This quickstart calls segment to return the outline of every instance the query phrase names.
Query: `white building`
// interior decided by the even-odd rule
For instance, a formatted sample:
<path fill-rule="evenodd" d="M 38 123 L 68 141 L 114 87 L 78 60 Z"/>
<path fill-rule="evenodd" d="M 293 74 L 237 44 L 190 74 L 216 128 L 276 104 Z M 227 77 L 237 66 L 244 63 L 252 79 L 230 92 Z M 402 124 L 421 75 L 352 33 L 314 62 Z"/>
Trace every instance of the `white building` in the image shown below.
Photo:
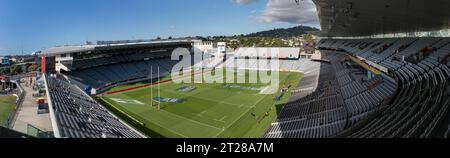
<path fill-rule="evenodd" d="M 226 49 L 227 47 L 226 42 L 218 42 L 217 45 L 217 49 L 219 53 L 226 53 Z"/>
<path fill-rule="evenodd" d="M 241 47 L 236 50 L 235 57 L 242 58 L 248 57 L 249 58 L 270 58 L 289 59 L 298 59 L 300 54 L 301 49 L 297 47 L 247 47 Z"/>
<path fill-rule="evenodd" d="M 193 40 L 194 50 L 203 52 L 204 53 L 212 53 L 214 48 L 213 47 L 213 42 L 211 41 L 194 40 Z"/>

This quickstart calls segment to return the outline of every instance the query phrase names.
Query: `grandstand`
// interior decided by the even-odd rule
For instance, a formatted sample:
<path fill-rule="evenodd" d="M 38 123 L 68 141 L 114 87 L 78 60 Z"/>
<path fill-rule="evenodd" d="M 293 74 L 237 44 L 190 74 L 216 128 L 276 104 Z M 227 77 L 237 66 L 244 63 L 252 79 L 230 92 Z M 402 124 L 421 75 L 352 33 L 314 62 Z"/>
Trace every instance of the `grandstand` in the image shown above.
<path fill-rule="evenodd" d="M 322 53 L 319 60 L 328 62 L 318 62 L 307 59 L 281 60 L 278 68 L 273 68 L 267 63 L 261 65 L 257 59 L 246 59 L 232 57 L 216 67 L 221 68 L 231 68 L 255 70 L 260 69 L 276 71 L 292 71 L 305 73 L 304 84 L 300 84 L 297 89 L 292 91 L 292 97 L 279 113 L 277 120 L 271 125 L 263 137 L 272 138 L 316 138 L 339 137 L 442 137 L 448 131 L 448 107 L 450 103 L 448 98 L 447 81 L 450 77 L 450 68 L 445 64 L 449 42 L 447 38 L 411 38 L 389 39 L 325 39 L 320 42 L 319 47 Z M 77 61 L 73 66 L 86 65 L 69 72 L 48 76 L 47 82 L 58 131 L 60 137 L 74 137 L 78 138 L 89 137 L 142 137 L 143 135 L 136 131 L 93 100 L 82 89 L 89 86 L 95 87 L 99 89 L 115 87 L 124 83 L 131 83 L 148 80 L 151 67 L 162 69 L 151 76 L 164 76 L 170 73 L 171 69 L 175 63 L 166 57 L 159 55 L 155 58 L 150 58 L 145 53 L 141 56 L 132 53 L 114 57 L 115 62 L 93 66 L 85 62 L 101 63 L 91 59 Z M 417 55 L 425 48 L 430 50 L 425 57 Z"/>
<path fill-rule="evenodd" d="M 138 131 L 134 130 L 135 127 L 147 126 L 146 120 L 142 120 L 124 109 L 110 103 L 115 101 L 101 99 L 100 104 L 90 96 L 103 98 L 105 94 L 115 94 L 117 89 L 121 92 L 120 87 L 125 87 L 125 92 L 127 85 L 142 82 L 153 82 L 170 75 L 173 67 L 178 61 L 171 60 L 172 51 L 176 48 L 186 48 L 195 54 L 192 41 L 172 41 L 170 42 L 133 43 L 111 42 L 107 45 L 93 45 L 57 47 L 44 52 L 47 70 L 46 80 L 51 115 L 54 128 L 55 137 L 68 138 L 126 138 L 145 137 Z M 226 62 L 214 60 L 210 54 L 199 59 L 193 60 L 199 63 L 192 63 L 192 69 L 235 68 L 245 70 L 283 71 L 290 72 L 304 72 L 318 67 L 320 63 L 304 59 L 295 59 L 280 60 L 278 67 L 271 67 L 271 62 L 262 64 L 256 59 L 245 60 L 234 56 L 229 56 Z M 270 102 L 255 108 L 263 116 L 267 104 L 274 104 Z M 254 101 L 259 101 L 268 97 L 262 95 Z M 244 112 L 241 116 L 247 117 L 251 116 L 249 112 Z M 237 134 L 218 131 L 223 134 L 232 136 Z M 223 122 L 226 120 L 219 122 L 230 123 L 230 129 L 236 121 Z M 220 120 L 233 118 L 228 116 L 215 119 Z M 298 53 L 299 49 L 288 49 L 292 52 Z M 108 109 L 104 108 L 101 104 L 110 104 Z M 224 104 L 224 101 L 217 100 L 217 104 Z M 136 102 L 146 102 L 146 100 L 140 100 L 136 98 Z M 226 105 L 231 104 L 235 101 L 227 101 Z M 123 122 L 116 114 L 128 122 Z M 288 78 L 289 72 L 282 75 Z M 271 112 L 276 109 L 268 108 Z M 266 124 L 272 120 L 265 120 Z M 212 131 L 217 133 L 217 128 Z M 288 54 L 287 58 L 293 56 Z M 209 125 L 215 128 L 216 125 Z M 226 64 L 230 62 L 235 64 Z M 55 66 L 51 66 L 54 62 Z"/>
<path fill-rule="evenodd" d="M 409 1 L 353 1 L 343 0 L 331 3 L 324 0 L 315 0 L 319 14 L 322 30 L 319 34 L 324 37 L 319 43 L 318 47 L 322 53 L 333 54 L 329 61 L 334 70 L 324 74 L 320 73 L 319 78 L 325 75 L 330 77 L 326 80 L 319 81 L 320 85 L 317 90 L 287 104 L 280 114 L 278 119 L 270 128 L 264 136 L 270 138 L 294 138 L 339 137 L 362 138 L 425 138 L 448 137 L 449 112 L 449 85 L 447 81 L 450 77 L 449 65 L 449 38 L 438 36 L 449 26 L 447 22 L 450 17 L 444 8 L 450 5 L 447 1 L 440 1 L 436 3 L 428 3 L 419 0 Z M 406 13 L 399 7 L 407 3 L 411 5 Z M 359 80 L 358 73 L 370 77 Z M 372 11 L 377 11 L 377 15 L 382 19 L 373 16 Z M 321 67 L 319 71 L 327 71 L 325 67 Z M 417 17 L 426 17 L 420 21 Z"/>
<path fill-rule="evenodd" d="M 288 89 L 288 101 L 272 116 L 273 108 L 266 108 L 265 104 L 277 103 L 266 95 L 251 106 L 239 105 L 248 109 L 244 112 L 230 108 L 232 112 L 239 111 L 243 114 L 235 120 L 226 122 L 228 115 L 211 121 L 222 122 L 230 128 L 253 127 L 258 131 L 265 130 L 261 136 L 265 138 L 433 138 L 448 137 L 450 132 L 450 83 L 450 38 L 435 36 L 436 31 L 449 27 L 450 16 L 448 12 L 444 12 L 450 3 L 446 1 L 434 4 L 425 4 L 418 0 L 407 1 L 412 5 L 406 15 L 400 8 L 407 0 L 372 2 L 368 3 L 348 0 L 339 0 L 340 3 L 331 3 L 325 0 L 314 0 L 318 9 L 322 30 L 316 34 L 322 37 L 318 45 L 318 53 L 313 55 L 313 59 L 301 59 L 294 53 L 300 50 L 296 48 L 284 48 L 285 53 L 273 56 L 263 55 L 255 55 L 255 51 L 275 48 L 242 48 L 237 50 L 237 54 L 229 56 L 219 62 L 214 60 L 209 56 L 192 63 L 191 69 L 203 69 L 212 70 L 226 68 L 241 70 L 256 70 L 286 72 L 289 79 L 290 72 L 302 73 L 303 80 L 295 82 L 295 87 Z M 136 40 L 132 41 L 101 41 L 94 45 L 54 47 L 44 52 L 44 58 L 50 63 L 54 60 L 54 67 L 47 66 L 45 78 L 55 138 L 139 138 L 149 136 L 139 128 L 145 126 L 144 120 L 150 120 L 142 113 L 122 112 L 131 107 L 112 109 L 96 99 L 113 89 L 144 93 L 145 89 L 135 90 L 169 82 L 161 79 L 170 75 L 178 61 L 171 60 L 171 53 L 177 48 L 186 48 L 192 54 L 196 53 L 193 41 L 187 40 L 157 41 Z M 202 112 L 174 117 L 185 118 L 198 127 L 209 128 L 214 132 L 203 131 L 212 137 L 220 137 L 226 131 L 227 136 L 237 136 L 227 132 L 225 126 L 220 127 L 196 120 L 194 117 L 201 117 Z M 153 102 L 144 95 L 135 96 L 124 94 L 122 95 L 138 102 Z M 159 126 L 157 130 L 180 136 L 187 137 L 181 132 Z M 271 60 L 263 64 L 259 59 L 280 58 L 278 67 L 272 67 Z M 207 100 L 194 95 L 170 94 L 176 97 L 186 97 L 190 99 Z M 240 132 L 238 136 L 249 136 L 248 131 L 233 130 Z M 244 125 L 234 126 L 236 121 L 252 122 Z M 216 100 L 212 103 L 236 105 L 220 100 Z M 263 108 L 257 106 L 261 100 L 266 101 Z M 380 19 L 369 12 L 380 12 Z M 437 11 L 429 13 L 423 11 L 431 8 Z M 188 85 L 194 92 L 198 85 Z M 413 17 L 427 17 L 418 21 Z M 180 131 L 186 127 L 177 124 Z M 163 88 L 180 88 L 172 85 Z M 204 90 L 212 91 L 205 84 Z M 265 117 L 274 118 L 264 120 L 259 124 Z M 174 108 L 176 112 L 185 111 Z M 252 99 L 233 98 L 253 101 Z M 196 132 L 193 136 L 198 136 L 200 132 Z M 153 93 L 153 88 L 146 92 Z M 173 121 L 171 125 L 179 122 Z"/>
<path fill-rule="evenodd" d="M 234 68 L 248 70 L 260 70 L 302 72 L 305 78 L 297 88 L 291 91 L 292 95 L 291 99 L 281 110 L 276 121 L 271 124 L 263 136 L 269 138 L 317 138 L 340 137 L 440 137 L 444 135 L 448 126 L 447 114 L 449 103 L 446 87 L 450 72 L 448 66 L 444 63 L 447 47 L 450 43 L 447 38 L 404 38 L 398 39 L 325 39 L 320 42 L 321 54 L 315 61 L 307 59 L 298 59 L 280 60 L 279 67 L 270 67 L 269 63 L 261 64 L 258 59 L 249 59 L 231 56 L 225 62 L 217 64 L 216 68 Z M 109 63 L 94 65 L 87 62 L 99 63 L 103 58 L 80 60 L 72 63 L 74 70 L 46 77 L 54 114 L 60 137 L 111 137 L 115 138 L 130 137 L 144 137 L 140 133 L 105 109 L 82 89 L 91 86 L 99 90 L 112 88 L 123 84 L 149 80 L 151 76 L 162 77 L 168 75 L 176 62 L 169 60 L 167 51 L 165 57 L 163 53 L 157 55 L 142 53 L 120 53 L 116 56 L 110 57 Z M 430 48 L 434 52 L 428 52 L 427 57 L 417 56 L 425 48 Z M 160 72 L 149 73 L 151 67 L 160 68 Z M 209 59 L 204 59 L 202 63 L 210 63 Z M 194 67 L 203 65 L 198 62 Z M 417 53 L 405 53 L 411 51 Z"/>
<path fill-rule="evenodd" d="M 390 103 L 380 111 L 376 113 L 357 128 L 346 132 L 344 136 L 353 137 L 406 137 L 404 138 L 417 137 L 425 138 L 432 137 L 443 137 L 447 131 L 448 123 L 448 107 L 450 103 L 448 89 L 448 80 L 450 77 L 450 71 L 446 59 L 450 54 L 447 50 L 448 38 L 409 38 L 405 39 L 376 39 L 382 43 L 392 42 L 387 48 L 383 45 L 373 49 L 385 51 L 358 52 L 365 49 L 362 45 L 369 45 L 371 39 L 361 40 L 323 40 L 320 47 L 344 51 L 349 53 L 346 55 L 368 54 L 368 60 L 387 68 L 392 79 L 398 84 L 397 93 Z M 422 54 L 423 48 L 431 48 L 430 52 Z M 391 83 L 387 88 L 391 88 L 394 83 Z M 350 42 L 360 44 L 349 45 Z M 398 58 L 402 55 L 402 59 Z"/>
<path fill-rule="evenodd" d="M 52 75 L 47 77 L 47 83 L 50 103 L 54 123 L 53 126 L 56 127 L 55 136 L 65 138 L 139 138 L 143 136 L 121 121 L 91 98 L 75 85 L 71 84 L 67 79 L 60 75 Z"/>
<path fill-rule="evenodd" d="M 217 64 L 217 68 L 233 68 L 249 70 L 291 71 L 305 73 L 304 80 L 297 89 L 291 91 L 292 95 L 291 99 L 281 110 L 276 121 L 269 128 L 263 136 L 269 138 L 316 138 L 339 137 L 439 137 L 444 135 L 447 128 L 443 131 L 443 126 L 448 127 L 447 113 L 449 104 L 448 93 L 446 89 L 447 81 L 450 76 L 450 70 L 444 62 L 448 43 L 446 38 L 408 38 L 404 39 L 324 39 L 319 44 L 322 53 L 319 62 L 306 59 L 300 59 L 280 60 L 279 67 L 274 68 L 266 63 L 261 65 L 257 59 L 247 59 L 230 57 L 222 63 Z M 166 51 L 166 56 L 141 53 L 120 54 L 116 56 L 108 56 L 108 63 L 99 63 L 105 56 L 95 59 L 81 59 L 72 63 L 75 70 L 47 76 L 47 83 L 55 121 L 60 137 L 73 137 L 77 138 L 90 137 L 111 137 L 115 138 L 144 136 L 119 119 L 86 94 L 85 87 L 93 87 L 100 91 L 104 89 L 116 87 L 123 84 L 149 80 L 151 76 L 155 77 L 168 75 L 176 62 L 170 60 Z M 428 47 L 434 52 L 428 52 L 427 57 L 417 56 L 423 49 Z M 151 67 L 160 68 L 160 72 L 149 73 Z M 210 62 L 205 58 L 204 63 Z M 410 51 L 415 53 L 406 53 Z"/>
<path fill-rule="evenodd" d="M 136 41 L 139 43 L 130 43 L 107 41 L 109 42 L 98 42 L 103 45 L 69 46 L 51 48 L 44 53 L 46 60 L 53 59 L 56 63 L 55 69 L 48 69 L 48 75 L 45 75 L 52 122 L 54 129 L 54 134 L 56 138 L 141 138 L 146 136 L 137 131 L 132 127 L 117 117 L 111 112 L 100 104 L 89 95 L 94 94 L 99 94 L 107 89 L 129 83 L 151 80 L 150 76 L 159 77 L 168 75 L 175 63 L 170 58 L 172 50 L 179 47 L 190 48 L 185 41 L 160 42 Z M 155 71 L 151 74 L 151 67 L 155 69 L 160 68 L 161 72 Z"/>

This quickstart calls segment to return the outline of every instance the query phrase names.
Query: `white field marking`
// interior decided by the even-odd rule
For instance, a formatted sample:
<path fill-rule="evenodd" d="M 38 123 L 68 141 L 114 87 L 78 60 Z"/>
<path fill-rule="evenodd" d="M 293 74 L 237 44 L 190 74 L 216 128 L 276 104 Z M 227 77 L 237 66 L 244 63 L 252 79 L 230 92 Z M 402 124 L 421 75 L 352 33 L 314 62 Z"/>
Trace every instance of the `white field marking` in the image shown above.
<path fill-rule="evenodd" d="M 225 121 L 221 120 L 213 119 L 218 122 L 227 123 Z"/>
<path fill-rule="evenodd" d="M 118 108 L 105 99 L 103 98 L 99 98 L 114 108 L 128 117 L 129 117 L 135 121 L 141 123 L 142 123 L 142 122 L 126 113 L 126 112 L 119 108 Z M 120 104 L 119 102 L 118 104 Z M 127 111 L 129 111 L 128 109 Z"/>
<path fill-rule="evenodd" d="M 182 117 L 171 113 L 164 110 L 160 110 L 170 114 L 177 116 L 178 116 L 178 118 Z M 167 129 L 168 128 L 160 124 L 153 121 L 150 121 L 157 124 L 161 126 L 162 126 L 162 127 Z M 183 119 L 194 121 L 195 120 L 193 120 L 186 118 L 183 117 Z M 123 96 L 131 99 L 131 97 L 124 95 Z M 189 138 L 185 136 L 181 134 L 181 136 L 186 137 L 184 138 Z M 170 129 L 171 132 L 174 132 L 174 131 Z M 177 134 L 179 134 L 181 133 L 175 132 Z"/>
<path fill-rule="evenodd" d="M 227 116 L 225 116 L 219 120 L 223 121 L 227 118 L 229 117 Z"/>
<path fill-rule="evenodd" d="M 186 95 L 182 95 L 185 97 L 192 97 L 198 99 L 209 101 L 211 101 L 217 103 L 221 103 L 223 102 L 223 104 L 232 105 L 237 107 L 241 106 L 240 105 L 232 103 L 226 102 L 224 101 L 219 102 L 216 100 L 204 98 L 193 96 L 198 94 L 199 93 L 194 93 L 196 94 Z M 169 93 L 176 94 L 175 92 L 165 91 L 165 92 Z"/>
<path fill-rule="evenodd" d="M 122 97 L 124 97 L 134 100 L 138 100 L 136 99 L 124 94 L 121 94 Z M 148 106 L 150 104 L 143 104 L 144 106 Z M 141 98 L 140 96 L 139 98 Z"/>
<path fill-rule="evenodd" d="M 164 110 L 161 111 L 163 111 L 170 114 L 180 118 L 182 118 L 190 121 L 201 125 L 205 125 L 212 128 L 222 130 L 214 137 L 216 137 L 225 131 L 225 129 L 229 128 L 230 127 L 237 122 L 240 118 L 254 107 L 257 106 L 255 105 L 265 98 L 263 96 L 261 99 L 257 101 L 254 105 L 248 107 L 246 106 L 244 107 L 248 108 L 246 112 L 241 114 L 238 119 L 237 119 L 231 124 L 228 127 L 224 128 L 219 128 L 206 124 L 200 122 L 187 118 L 171 113 Z M 206 100 L 210 101 L 217 102 L 216 100 L 202 98 L 193 96 L 194 95 L 198 94 L 197 92 L 196 94 L 186 95 L 183 96 L 191 97 L 199 99 Z M 162 125 L 151 120 L 148 120 L 163 127 L 169 130 L 170 131 L 180 135 L 186 138 L 188 138 L 187 137 L 177 132 L 173 131 L 173 130 Z M 236 104 L 224 102 L 224 103 L 230 105 L 239 106 L 241 106 Z M 164 91 L 166 92 L 174 94 L 174 92 L 168 91 Z M 131 97 L 125 96 L 126 97 L 130 98 Z M 137 90 L 139 90 L 138 88 Z M 127 92 L 129 92 L 128 90 Z M 120 94 L 119 92 L 118 94 Z M 135 112 L 134 114 L 136 114 Z"/>
<path fill-rule="evenodd" d="M 156 122 L 150 119 L 146 118 L 145 120 L 146 120 L 158 125 L 159 126 L 164 128 L 176 134 L 185 138 L 189 138 L 188 137 L 171 129 L 172 128 L 169 128 L 161 124 L 156 121 Z M 140 115 L 136 113 L 129 110 L 127 110 L 127 111 L 136 115 Z M 109 104 L 113 106 L 114 108 L 114 105 L 105 100 L 103 101 L 105 101 Z M 122 112 L 125 113 L 126 115 L 126 112 Z"/>
<path fill-rule="evenodd" d="M 203 123 L 187 118 L 186 118 L 182 116 L 177 115 L 164 110 L 160 110 L 162 111 L 169 114 L 173 116 L 175 116 L 181 119 L 184 119 L 190 121 L 194 123 L 198 123 L 197 124 L 209 127 L 220 130 L 220 128 L 210 125 Z"/>
<path fill-rule="evenodd" d="M 243 113 L 235 120 L 229 125 L 220 132 L 215 136 L 216 138 L 227 129 L 231 127 L 233 125 L 239 120 L 247 113 L 253 108 L 249 108 Z M 261 97 L 255 104 L 254 103 L 252 107 L 256 107 L 256 103 L 257 104 L 262 101 L 265 97 Z"/>
<path fill-rule="evenodd" d="M 165 126 L 161 124 L 156 121 L 150 120 L 152 119 L 146 119 L 153 123 L 159 125 L 157 126 L 163 127 L 163 128 L 168 130 L 172 132 L 185 138 L 189 138 L 188 137 L 171 129 L 171 128 Z"/>
<path fill-rule="evenodd" d="M 261 94 L 268 95 L 266 94 L 272 90 L 274 90 L 276 92 L 279 90 L 275 88 L 274 88 L 271 86 L 267 86 L 267 87 L 262 90 L 261 90 L 259 94 Z"/>
<path fill-rule="evenodd" d="M 217 133 L 214 137 L 215 138 L 216 138 L 227 129 L 226 127 L 222 127 L 221 131 Z"/>
<path fill-rule="evenodd" d="M 196 123 L 200 125 L 209 127 L 220 130 L 220 128 L 216 127 L 203 123 L 197 121 L 184 117 L 180 116 L 164 110 L 160 110 L 167 113 L 173 116 L 175 116 L 182 119 L 190 121 Z M 182 136 L 186 138 L 189 138 L 181 134 L 170 129 L 168 129 L 172 132 L 176 132 L 174 133 L 179 134 Z M 165 127 L 158 123 L 156 123 L 152 121 L 150 121 L 156 124 L 158 124 L 158 125 L 163 127 L 164 128 L 168 128 L 166 127 Z M 124 96 L 129 98 L 131 97 L 128 96 Z M 199 114 L 204 114 L 202 113 L 206 111 L 204 111 L 201 113 Z"/>
<path fill-rule="evenodd" d="M 118 103 L 128 104 L 139 105 L 145 105 L 145 104 L 137 100 L 133 99 L 128 99 L 118 98 L 110 97 L 110 99 Z"/>
<path fill-rule="evenodd" d="M 203 123 L 187 118 L 171 113 L 164 110 L 161 111 L 163 111 L 179 118 L 185 119 L 192 122 L 205 126 L 220 130 L 223 130 L 217 127 L 213 126 Z M 209 99 L 192 96 L 197 94 L 192 94 L 190 95 L 185 95 L 183 96 L 191 97 L 199 99 L 206 100 L 214 102 L 218 102 L 215 100 Z M 246 106 L 244 107 L 249 109 L 238 118 L 239 119 L 252 108 L 255 107 L 256 104 L 255 104 L 251 106 Z M 242 105 L 235 104 L 226 102 L 223 101 L 224 104 L 232 105 L 238 107 L 242 108 Z M 175 93 L 170 91 L 166 91 L 164 92 L 175 94 Z M 261 102 L 259 101 L 263 99 L 261 99 L 256 103 Z M 124 96 L 129 98 L 131 98 L 128 96 Z M 237 120 L 232 123 L 234 124 Z M 221 133 L 224 131 L 220 132 Z M 262 98 L 264 98 L 263 96 Z"/>
<path fill-rule="evenodd" d="M 214 119 L 214 120 L 219 122 L 226 123 L 224 120 L 225 119 L 229 116 L 225 116 L 223 117 L 222 118 L 218 120 L 219 119 Z"/>
<path fill-rule="evenodd" d="M 191 114 L 195 114 L 196 117 L 199 117 L 203 118 L 203 114 L 202 113 L 198 113 L 198 114 L 193 113 Z"/>
<path fill-rule="evenodd" d="M 206 111 L 203 111 L 197 114 L 193 113 L 191 114 L 195 114 L 196 117 L 204 118 L 204 116 L 203 116 Z"/>
<path fill-rule="evenodd" d="M 270 86 L 267 86 L 261 90 L 259 94 L 263 94 L 266 90 L 270 88 Z"/>
<path fill-rule="evenodd" d="M 160 83 L 156 85 L 152 85 L 144 87 L 131 90 L 117 93 L 108 95 L 104 95 L 107 96 L 111 96 L 115 95 L 120 94 L 131 92 L 138 91 L 143 89 L 148 88 L 159 85 L 172 84 L 172 82 L 173 84 L 172 79 L 168 79 L 172 81 L 168 82 Z M 204 73 L 212 71 L 210 70 L 208 71 L 204 71 L 203 73 L 199 74 L 194 74 L 194 77 L 200 75 L 204 75 Z M 192 78 L 189 75 L 183 78 L 179 78 L 181 79 L 188 78 Z M 140 85 L 133 85 L 137 87 Z"/>

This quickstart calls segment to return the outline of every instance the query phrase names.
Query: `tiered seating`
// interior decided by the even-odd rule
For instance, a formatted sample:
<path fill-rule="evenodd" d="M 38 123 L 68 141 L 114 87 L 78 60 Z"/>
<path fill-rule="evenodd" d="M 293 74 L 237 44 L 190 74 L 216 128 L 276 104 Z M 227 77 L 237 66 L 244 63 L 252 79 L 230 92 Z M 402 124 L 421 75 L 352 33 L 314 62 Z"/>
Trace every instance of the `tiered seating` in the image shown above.
<path fill-rule="evenodd" d="M 90 58 L 82 58 L 74 57 L 74 63 L 70 66 L 71 70 L 83 69 L 101 66 L 120 63 L 129 62 L 142 61 L 145 59 L 153 59 L 167 56 L 167 50 L 158 50 L 160 51 L 155 51 L 151 53 L 137 52 L 122 52 L 117 54 L 111 53 L 113 54 L 105 54 L 101 56 L 97 56 Z"/>
<path fill-rule="evenodd" d="M 64 78 L 58 75 L 59 76 L 47 76 L 47 84 L 51 101 L 61 138 L 140 138 L 142 136 L 120 121 L 95 101 L 85 94 L 78 88 L 70 83 Z"/>
<path fill-rule="evenodd" d="M 110 87 L 115 86 L 122 83 L 150 79 L 151 74 L 153 73 L 153 77 L 163 76 L 168 74 L 176 63 L 168 59 L 155 59 L 157 60 L 143 61 L 122 63 L 109 65 L 100 66 L 91 68 L 72 71 L 67 74 L 79 82 L 84 83 L 84 86 L 80 85 L 83 88 L 89 86 L 96 88 L 100 90 Z M 158 67 L 160 72 L 158 73 Z M 150 69 L 153 68 L 153 71 Z"/>
<path fill-rule="evenodd" d="M 324 40 L 317 45 L 321 48 L 324 48 L 338 50 L 344 50 L 350 54 L 364 58 L 374 63 L 376 63 L 389 69 L 396 70 L 401 67 L 405 64 L 402 60 L 417 54 L 423 49 L 427 47 L 433 48 L 438 53 L 434 53 L 434 60 L 444 60 L 448 56 L 448 51 L 450 47 L 444 48 L 449 45 L 450 39 L 448 38 L 393 38 L 389 39 L 353 39 L 355 40 L 337 39 Z"/>
<path fill-rule="evenodd" d="M 369 123 L 351 136 L 352 137 L 431 137 L 435 136 L 438 126 L 443 120 L 449 109 L 449 98 L 444 93 L 445 88 L 441 87 L 441 85 L 446 85 L 449 78 L 449 76 L 444 75 L 443 69 L 448 68 L 438 64 L 426 65 L 428 64 L 419 63 L 419 65 L 408 64 L 408 65 L 401 68 L 399 72 L 396 73 L 402 85 L 399 95 L 394 103 L 378 117 Z M 419 70 L 414 72 L 413 69 Z"/>
<path fill-rule="evenodd" d="M 393 70 L 397 70 L 401 67 L 405 65 L 405 64 L 404 60 L 402 63 L 403 58 L 407 59 L 409 57 L 418 53 L 421 49 L 432 46 L 435 44 L 440 44 L 440 41 L 445 41 L 445 40 L 437 38 L 421 38 L 416 41 L 408 46 L 407 48 L 398 53 L 394 54 L 394 56 L 388 58 L 380 63 L 381 65 Z"/>
<path fill-rule="evenodd" d="M 402 51 L 415 42 L 418 39 L 411 38 L 407 38 L 405 39 L 401 39 L 395 42 L 390 46 L 386 49 L 381 52 L 377 53 L 376 52 L 373 56 L 369 57 L 369 60 L 376 63 L 380 63 L 385 60 L 389 58 L 396 53 Z"/>
<path fill-rule="evenodd" d="M 399 91 L 396 96 L 388 106 L 380 106 L 375 114 L 354 129 L 349 129 L 344 132 L 347 137 L 393 137 L 416 138 L 445 137 L 448 127 L 445 123 L 448 122 L 449 114 L 450 99 L 448 90 L 450 75 L 450 68 L 442 61 L 450 55 L 449 38 L 418 38 L 412 44 L 408 44 L 397 52 L 383 59 L 377 52 L 364 52 L 370 62 L 377 62 L 390 69 L 397 81 L 399 86 Z M 374 80 L 363 84 L 371 90 L 362 93 L 353 98 L 345 100 L 347 106 L 352 105 L 350 109 L 359 109 L 355 111 L 348 110 L 349 116 L 354 113 L 358 114 L 366 108 L 371 107 L 358 107 L 358 105 L 368 105 L 361 101 L 378 103 L 383 98 L 382 103 L 387 103 L 386 100 L 392 100 L 385 93 L 395 89 L 395 84 L 387 80 L 385 86 L 374 87 L 370 85 L 379 85 L 379 81 Z M 351 85 L 350 77 L 341 76 L 348 73 L 344 71 L 338 75 L 338 80 L 340 84 L 349 84 L 341 89 L 348 92 L 342 92 L 344 98 L 352 95 L 361 91 L 362 89 Z M 398 57 L 406 57 L 414 56 L 417 60 L 411 60 L 399 61 Z M 418 53 L 425 47 L 430 47 L 433 49 L 431 53 Z M 359 51 L 356 49 L 351 49 L 342 45 L 340 49 L 344 49 L 348 51 Z M 398 39 L 404 43 L 409 39 Z M 360 53 L 349 52 L 349 54 L 355 55 Z M 372 90 L 372 96 L 366 93 Z M 349 118 L 349 124 L 351 124 L 351 118 Z M 334 43 L 329 41 L 324 43 Z"/>
<path fill-rule="evenodd" d="M 340 94 L 340 90 L 334 78 L 334 74 L 331 67 L 323 65 L 316 69 L 320 82 L 315 92 L 305 92 L 307 95 L 299 99 L 286 104 L 280 113 L 276 122 L 272 124 L 270 128 L 267 131 L 264 137 L 269 138 L 285 138 L 298 137 L 303 138 L 332 137 L 336 135 L 345 128 L 346 122 L 346 113 L 343 100 Z M 311 72 L 306 75 L 317 74 Z M 313 79 L 315 77 L 309 76 L 307 77 Z M 303 91 L 299 93 L 305 93 Z"/>
<path fill-rule="evenodd" d="M 343 106 L 344 104 L 342 98 L 338 93 L 339 93 L 338 87 L 330 81 L 329 85 L 325 85 L 319 90 L 297 101 L 287 104 L 280 113 L 277 121 L 271 125 L 264 137 L 269 138 L 289 138 L 293 137 L 302 138 L 318 138 L 331 137 L 336 135 L 344 129 L 346 122 L 346 113 Z"/>
<path fill-rule="evenodd" d="M 441 45 L 437 45 L 434 47 L 439 49 L 438 50 L 432 53 L 431 54 L 429 58 L 428 59 L 433 61 L 440 62 L 444 60 L 446 56 L 447 57 L 448 57 L 450 53 L 450 38 L 447 42 L 447 40 L 445 40 L 446 44 Z"/>
<path fill-rule="evenodd" d="M 341 87 L 342 95 L 346 106 L 348 119 L 348 126 L 353 125 L 362 120 L 369 114 L 377 110 L 381 106 L 383 105 L 384 101 L 394 95 L 396 88 L 396 84 L 384 79 L 383 77 L 379 76 L 371 80 L 361 84 L 359 80 L 355 80 L 352 74 L 350 69 L 346 68 L 337 60 L 333 60 L 332 62 L 335 70 L 339 85 Z"/>
<path fill-rule="evenodd" d="M 420 49 L 430 46 L 442 39 L 436 38 L 421 38 L 419 39 L 413 43 L 407 48 L 400 52 L 394 55 L 394 57 L 398 58 L 402 58 L 404 55 L 404 57 L 408 57 L 414 54 L 419 52 Z"/>
<path fill-rule="evenodd" d="M 367 81 L 363 81 L 355 80 L 354 74 L 358 73 L 357 68 L 353 68 L 352 64 L 345 62 L 341 63 L 341 61 L 347 61 L 343 55 L 335 55 L 330 57 L 332 65 L 329 69 L 323 68 L 320 69 L 320 84 L 317 90 L 302 98 L 286 104 L 280 113 L 277 120 L 268 130 L 264 137 L 275 138 L 302 137 L 303 138 L 328 137 L 334 137 L 346 129 L 351 127 L 365 118 L 370 114 L 377 111 L 381 107 L 385 106 L 385 103 L 395 94 L 397 87 L 396 83 L 389 81 L 385 77 L 379 76 Z M 346 67 L 343 63 L 351 66 L 351 68 Z"/>
<path fill-rule="evenodd" d="M 223 63 L 218 66 L 219 67 L 233 68 L 244 69 L 249 69 L 270 70 L 274 70 L 279 71 L 277 70 L 292 71 L 298 71 L 305 72 L 316 69 L 318 68 L 320 64 L 319 62 L 315 62 L 307 59 L 289 60 L 277 60 L 278 62 L 278 67 L 276 68 L 272 67 L 271 62 L 270 60 L 266 60 L 248 59 L 238 59 L 230 58 Z"/>

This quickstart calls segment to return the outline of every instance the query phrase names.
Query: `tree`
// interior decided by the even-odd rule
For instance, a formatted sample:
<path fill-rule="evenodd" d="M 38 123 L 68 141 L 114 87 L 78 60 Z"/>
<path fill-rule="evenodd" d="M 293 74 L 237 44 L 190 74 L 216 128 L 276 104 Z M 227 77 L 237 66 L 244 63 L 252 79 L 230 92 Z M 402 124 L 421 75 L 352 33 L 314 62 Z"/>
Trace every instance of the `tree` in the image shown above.
<path fill-rule="evenodd" d="M 1 74 L 4 74 L 9 75 L 10 73 L 10 68 L 1 68 L 0 71 Z"/>
<path fill-rule="evenodd" d="M 15 65 L 10 68 L 11 69 L 10 72 L 12 75 L 16 75 L 22 73 L 22 69 L 20 65 Z"/>
<path fill-rule="evenodd" d="M 304 35 L 303 39 L 308 42 L 314 42 L 314 39 L 312 35 L 308 34 L 306 35 Z"/>

